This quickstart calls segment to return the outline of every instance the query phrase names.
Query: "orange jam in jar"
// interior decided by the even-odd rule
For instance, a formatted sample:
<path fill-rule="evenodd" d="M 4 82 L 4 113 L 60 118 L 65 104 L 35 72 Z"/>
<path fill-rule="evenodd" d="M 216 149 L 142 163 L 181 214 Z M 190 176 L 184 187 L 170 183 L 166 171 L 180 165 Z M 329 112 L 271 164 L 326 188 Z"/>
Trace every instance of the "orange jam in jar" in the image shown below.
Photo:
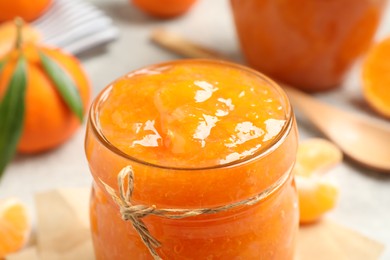
<path fill-rule="evenodd" d="M 297 194 L 291 171 L 295 161 L 297 145 L 297 131 L 294 116 L 286 95 L 280 87 L 260 73 L 242 66 L 220 61 L 196 60 L 183 60 L 156 65 L 134 71 L 117 80 L 99 94 L 92 106 L 88 123 L 85 147 L 90 169 L 94 179 L 90 211 L 93 242 L 97 259 L 154 259 L 131 223 L 123 220 L 120 208 L 106 190 L 103 183 L 118 191 L 117 176 L 123 167 L 131 166 L 134 172 L 134 189 L 131 199 L 132 205 L 145 205 L 160 209 L 208 209 L 227 206 L 227 210 L 179 219 L 170 219 L 155 215 L 149 215 L 142 218 L 150 234 L 162 244 L 155 251 L 164 259 L 293 259 L 295 240 L 298 224 Z M 231 206 L 260 196 L 261 200 L 236 207 Z"/>
<path fill-rule="evenodd" d="M 377 28 L 387 0 L 244 0 L 231 0 L 231 3 L 236 29 L 243 53 L 250 66 L 268 75 L 307 91 L 320 91 L 330 89 L 339 86 L 349 68 L 358 57 L 368 49 Z"/>

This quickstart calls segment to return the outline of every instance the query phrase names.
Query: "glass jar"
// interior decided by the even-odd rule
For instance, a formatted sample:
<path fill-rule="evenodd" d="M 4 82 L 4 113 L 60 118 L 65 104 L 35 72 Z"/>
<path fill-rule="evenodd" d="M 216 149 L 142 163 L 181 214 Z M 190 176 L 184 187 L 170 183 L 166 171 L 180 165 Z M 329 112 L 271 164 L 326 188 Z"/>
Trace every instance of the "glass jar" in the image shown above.
<path fill-rule="evenodd" d="M 86 154 L 94 180 L 91 199 L 90 213 L 93 242 L 97 259 L 153 259 L 145 245 L 131 223 L 123 220 L 118 206 L 104 188 L 103 182 L 118 191 L 117 174 L 122 168 L 130 165 L 134 171 L 134 193 L 132 197 L 132 205 L 152 205 L 157 208 L 182 209 L 213 208 L 247 200 L 251 197 L 261 195 L 262 199 L 255 204 L 235 207 L 213 214 L 206 214 L 180 219 L 169 219 L 158 216 L 147 216 L 142 219 L 152 235 L 161 242 L 161 247 L 156 249 L 162 259 L 293 259 L 298 221 L 297 195 L 292 173 L 297 147 L 297 131 L 294 116 L 286 95 L 280 87 L 266 77 L 252 69 L 226 62 L 201 60 L 186 60 L 169 62 L 138 70 L 123 77 L 107 87 L 98 95 L 91 107 L 87 129 L 85 146 Z M 137 80 L 156 74 L 168 74 L 171 67 L 181 67 L 176 78 L 186 71 L 185 78 L 202 78 L 202 73 L 196 73 L 199 66 L 205 66 L 216 79 L 223 74 L 227 83 L 230 78 L 245 84 L 247 78 L 274 94 L 281 104 L 278 109 L 284 119 L 278 133 L 252 154 L 226 163 L 203 165 L 201 160 L 191 166 L 174 167 L 163 163 L 156 163 L 118 148 L 120 144 L 109 140 L 107 135 L 122 138 L 120 133 L 113 133 L 106 129 L 109 124 L 102 116 L 102 110 L 107 102 L 113 104 L 127 93 L 113 95 L 113 89 L 120 85 L 135 91 L 142 88 Z M 154 78 L 149 84 L 154 85 L 165 84 Z M 257 102 L 266 109 L 266 103 Z M 120 110 L 116 105 L 113 114 Z M 200 149 L 198 156 L 205 157 Z M 145 104 L 146 100 L 138 100 L 141 104 Z M 182 95 L 174 91 L 172 95 Z M 153 100 L 149 93 L 145 96 Z M 138 98 L 132 95 L 132 100 Z"/>
<path fill-rule="evenodd" d="M 339 86 L 348 70 L 359 55 L 366 51 L 370 44 L 377 28 L 387 0 L 247 0 L 243 1 L 237 0 L 231 0 L 231 3 L 236 29 L 243 53 L 250 66 L 270 76 L 307 91 L 318 91 L 330 89 Z"/>

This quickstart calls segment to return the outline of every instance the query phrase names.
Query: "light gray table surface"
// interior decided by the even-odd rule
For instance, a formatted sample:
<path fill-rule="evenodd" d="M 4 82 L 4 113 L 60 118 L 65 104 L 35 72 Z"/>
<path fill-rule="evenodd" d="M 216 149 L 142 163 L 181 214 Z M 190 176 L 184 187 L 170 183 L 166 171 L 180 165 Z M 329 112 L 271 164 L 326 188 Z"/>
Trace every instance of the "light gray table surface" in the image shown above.
<path fill-rule="evenodd" d="M 143 14 L 130 5 L 126 0 L 89 0 L 111 17 L 120 31 L 119 39 L 103 47 L 95 48 L 83 53 L 79 57 L 92 81 L 94 96 L 114 79 L 130 71 L 146 65 L 179 58 L 179 57 L 160 48 L 150 42 L 149 37 L 152 30 L 157 27 L 164 27 L 179 33 L 197 42 L 218 50 L 229 57 L 238 61 L 242 60 L 232 21 L 228 0 L 199 0 L 187 15 L 174 20 L 164 21 L 155 20 Z M 28 207 L 34 223 L 35 213 L 33 197 L 35 193 L 56 188 L 71 187 L 83 187 L 91 185 L 91 179 L 84 153 L 83 143 L 85 130 L 83 125 L 67 143 L 52 151 L 34 156 L 17 156 L 8 167 L 4 176 L 0 183 L 0 198 L 12 196 L 19 197 Z M 336 222 L 351 228 L 384 244 L 386 248 L 381 259 L 390 259 L 390 176 L 368 171 L 346 161 L 330 173 L 338 181 L 341 192 L 339 202 L 336 208 L 327 216 Z M 379 118 L 366 107 L 362 101 L 359 73 L 360 63 L 358 62 L 347 78 L 341 89 L 324 94 L 317 94 L 317 98 L 340 107 L 371 117 Z M 298 121 L 301 139 L 321 136 L 304 117 L 298 115 Z M 377 34 L 378 40 L 390 34 L 390 8 L 387 8 L 383 22 Z M 390 127 L 390 120 L 386 122 Z"/>

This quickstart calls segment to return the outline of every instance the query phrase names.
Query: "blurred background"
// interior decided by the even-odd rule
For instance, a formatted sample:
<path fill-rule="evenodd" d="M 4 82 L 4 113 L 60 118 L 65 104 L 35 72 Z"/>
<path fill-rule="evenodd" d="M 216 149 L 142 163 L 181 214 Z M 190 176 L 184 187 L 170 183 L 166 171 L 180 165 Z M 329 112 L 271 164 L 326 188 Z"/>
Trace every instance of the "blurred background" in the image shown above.
<path fill-rule="evenodd" d="M 176 32 L 193 41 L 216 50 L 237 62 L 243 62 L 243 60 L 233 22 L 229 1 L 225 0 L 198 0 L 186 14 L 172 19 L 162 20 L 149 16 L 125 0 L 72 0 L 65 5 L 78 5 L 86 2 L 95 8 L 81 12 L 81 23 L 74 25 L 79 28 L 84 24 L 88 24 L 78 36 L 71 33 L 71 29 L 62 27 L 70 24 L 58 22 L 61 18 L 76 21 L 77 11 L 72 12 L 73 17 L 57 15 L 44 18 L 50 21 L 51 26 L 41 18 L 33 22 L 39 31 L 40 27 L 44 42 L 55 44 L 75 54 L 80 60 L 91 82 L 93 97 L 116 78 L 140 67 L 181 57 L 162 49 L 150 40 L 152 31 L 160 27 Z M 34 222 L 34 206 L 33 195 L 37 192 L 66 187 L 84 187 L 91 184 L 91 176 L 84 154 L 84 145 L 85 123 L 69 141 L 54 150 L 35 155 L 17 155 L 7 168 L 0 184 L 0 198 L 15 196 L 26 202 Z M 343 225 L 354 229 L 386 245 L 386 249 L 381 259 L 390 259 L 390 175 L 378 173 L 358 167 L 347 160 L 330 172 L 338 181 L 340 188 L 340 199 L 336 209 L 329 213 L 328 217 Z M 362 100 L 360 73 L 361 60 L 357 61 L 349 73 L 341 88 L 313 95 L 319 99 L 344 109 L 363 114 L 383 122 L 390 123 L 370 110 Z M 297 116 L 301 139 L 312 137 L 322 137 L 299 112 Z M 388 6 L 375 39 L 381 39 L 390 36 L 390 10 Z M 88 19 L 88 13 L 96 8 L 98 15 Z M 45 39 L 45 29 L 51 35 Z M 86 36 L 95 35 L 86 40 Z M 84 6 L 75 9 L 83 10 Z"/>

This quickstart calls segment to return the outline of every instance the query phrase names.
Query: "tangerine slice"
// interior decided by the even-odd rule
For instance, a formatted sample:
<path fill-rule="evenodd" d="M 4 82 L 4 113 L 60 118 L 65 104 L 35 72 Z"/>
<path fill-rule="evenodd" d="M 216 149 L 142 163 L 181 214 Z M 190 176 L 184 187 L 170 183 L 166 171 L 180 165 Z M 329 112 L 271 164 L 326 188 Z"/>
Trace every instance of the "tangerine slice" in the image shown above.
<path fill-rule="evenodd" d="M 8 199 L 0 200 L 0 259 L 4 258 L 7 254 L 12 253 L 17 251 L 23 247 L 27 241 L 30 233 L 30 225 L 29 220 L 25 206 L 18 200 L 13 198 Z"/>
<path fill-rule="evenodd" d="M 362 72 L 362 79 L 363 95 L 367 102 L 375 111 L 384 116 L 390 118 L 390 37 L 372 46 L 369 50 L 363 63 Z"/>
<path fill-rule="evenodd" d="M 324 174 L 337 164 L 342 161 L 342 152 L 332 143 L 323 139 L 313 138 L 301 142 L 298 149 L 296 164 L 294 168 L 294 172 L 299 196 L 300 220 L 301 224 L 316 222 L 325 213 L 335 207 L 337 201 L 339 190 L 337 186 L 332 180 L 328 179 Z"/>

